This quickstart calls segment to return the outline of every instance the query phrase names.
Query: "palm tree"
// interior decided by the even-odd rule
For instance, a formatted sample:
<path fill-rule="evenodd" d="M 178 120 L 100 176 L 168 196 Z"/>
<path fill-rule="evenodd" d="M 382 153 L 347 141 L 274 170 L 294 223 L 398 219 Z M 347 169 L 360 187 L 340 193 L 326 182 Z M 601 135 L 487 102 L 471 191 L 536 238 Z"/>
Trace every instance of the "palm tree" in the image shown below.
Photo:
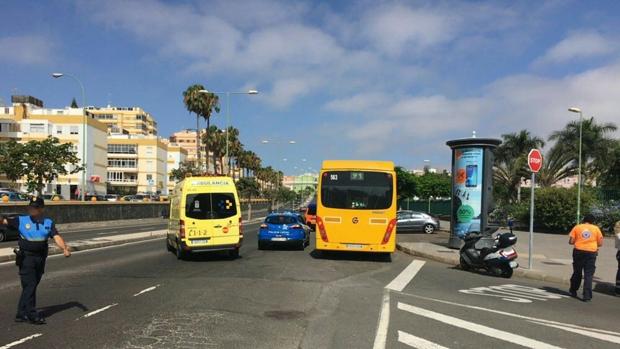
<path fill-rule="evenodd" d="M 537 175 L 536 182 L 543 187 L 549 187 L 564 179 L 574 176 L 576 174 L 577 170 L 570 154 L 565 152 L 559 146 L 554 146 L 545 154 L 542 168 Z"/>
<path fill-rule="evenodd" d="M 582 119 L 582 156 L 584 175 L 586 178 L 595 179 L 600 175 L 605 172 L 613 156 L 612 151 L 615 140 L 609 136 L 618 129 L 614 123 L 606 123 L 600 124 L 592 117 Z M 578 162 L 579 132 L 579 121 L 571 121 L 562 130 L 553 132 L 549 138 L 550 141 L 556 141 L 556 145 L 565 153 L 570 154 L 571 160 L 577 164 Z"/>
<path fill-rule="evenodd" d="M 196 129 L 197 133 L 197 167 L 201 169 L 201 154 L 200 147 L 202 142 L 200 142 L 200 133 L 199 120 L 201 117 L 205 119 L 207 123 L 207 134 L 210 127 L 210 117 L 213 112 L 219 113 L 220 109 L 218 96 L 212 93 L 202 93 L 201 91 L 205 90 L 204 86 L 199 84 L 195 84 L 188 87 L 183 93 L 183 101 L 188 112 L 196 114 L 196 121 L 197 125 Z M 208 173 L 209 165 L 209 150 L 207 145 L 206 152 L 206 168 Z"/>
<path fill-rule="evenodd" d="M 545 141 L 538 137 L 532 136 L 528 130 L 522 130 L 517 133 L 502 134 L 503 142 L 495 151 L 495 161 L 494 180 L 497 193 L 503 194 L 498 198 L 510 202 L 512 202 L 518 199 L 518 192 L 522 177 L 528 176 L 527 165 L 527 155 L 532 148 L 542 148 Z"/>

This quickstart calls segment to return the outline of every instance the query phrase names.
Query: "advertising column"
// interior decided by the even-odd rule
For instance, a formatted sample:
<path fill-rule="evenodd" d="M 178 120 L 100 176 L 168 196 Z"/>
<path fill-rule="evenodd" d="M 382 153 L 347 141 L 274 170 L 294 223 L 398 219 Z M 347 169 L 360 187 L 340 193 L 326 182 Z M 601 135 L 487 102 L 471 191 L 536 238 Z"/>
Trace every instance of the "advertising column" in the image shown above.
<path fill-rule="evenodd" d="M 492 195 L 493 161 L 493 155 L 492 150 L 502 142 L 496 139 L 473 138 L 448 141 L 447 145 L 452 148 L 452 196 L 451 233 L 448 247 L 459 248 L 464 237 L 471 232 L 485 234 L 487 230 L 487 214 L 494 206 Z"/>

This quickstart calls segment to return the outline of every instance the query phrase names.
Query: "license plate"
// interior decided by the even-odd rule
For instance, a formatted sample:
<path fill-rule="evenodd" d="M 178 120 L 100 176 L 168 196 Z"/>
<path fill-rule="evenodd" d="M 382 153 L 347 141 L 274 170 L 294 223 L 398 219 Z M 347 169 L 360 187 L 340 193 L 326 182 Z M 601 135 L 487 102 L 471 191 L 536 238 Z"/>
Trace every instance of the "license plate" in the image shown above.
<path fill-rule="evenodd" d="M 287 241 L 287 238 L 281 237 L 275 237 L 270 240 L 272 241 Z"/>
<path fill-rule="evenodd" d="M 365 245 L 357 244 L 346 244 L 346 247 L 352 249 L 362 249 L 364 246 Z"/>
<path fill-rule="evenodd" d="M 192 245 L 201 245 L 206 244 L 208 243 L 208 239 L 193 239 L 195 240 L 191 240 Z"/>
<path fill-rule="evenodd" d="M 518 267 L 518 263 L 514 261 L 510 261 L 512 262 L 509 262 L 510 267 L 513 268 L 513 269 Z"/>

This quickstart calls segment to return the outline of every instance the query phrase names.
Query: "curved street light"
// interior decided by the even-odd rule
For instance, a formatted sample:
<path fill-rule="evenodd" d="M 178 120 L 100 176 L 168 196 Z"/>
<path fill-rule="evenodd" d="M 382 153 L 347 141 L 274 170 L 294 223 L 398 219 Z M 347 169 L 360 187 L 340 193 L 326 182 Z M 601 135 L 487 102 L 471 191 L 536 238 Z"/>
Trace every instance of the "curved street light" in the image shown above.
<path fill-rule="evenodd" d="M 86 135 L 87 131 L 86 106 L 86 99 L 84 86 L 80 80 L 76 77 L 70 74 L 57 72 L 55 72 L 50 75 L 54 78 L 60 78 L 65 76 L 70 78 L 77 82 L 80 87 L 81 91 L 82 99 L 82 117 L 83 121 L 82 136 L 82 176 L 81 182 L 82 187 L 81 194 L 81 200 L 85 202 L 86 184 L 86 177 L 87 165 L 86 142 L 87 140 Z"/>

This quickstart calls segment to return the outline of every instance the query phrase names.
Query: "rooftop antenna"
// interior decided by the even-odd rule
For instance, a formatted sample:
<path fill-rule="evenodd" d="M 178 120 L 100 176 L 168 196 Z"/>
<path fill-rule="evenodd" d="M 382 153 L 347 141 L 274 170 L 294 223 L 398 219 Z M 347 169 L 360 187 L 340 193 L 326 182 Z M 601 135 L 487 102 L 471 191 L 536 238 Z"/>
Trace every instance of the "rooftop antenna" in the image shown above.
<path fill-rule="evenodd" d="M 108 101 L 107 108 L 110 108 L 111 106 L 111 93 L 108 93 Z"/>
<path fill-rule="evenodd" d="M 472 131 L 472 138 L 476 138 L 476 131 L 474 131 L 476 130 Z"/>

